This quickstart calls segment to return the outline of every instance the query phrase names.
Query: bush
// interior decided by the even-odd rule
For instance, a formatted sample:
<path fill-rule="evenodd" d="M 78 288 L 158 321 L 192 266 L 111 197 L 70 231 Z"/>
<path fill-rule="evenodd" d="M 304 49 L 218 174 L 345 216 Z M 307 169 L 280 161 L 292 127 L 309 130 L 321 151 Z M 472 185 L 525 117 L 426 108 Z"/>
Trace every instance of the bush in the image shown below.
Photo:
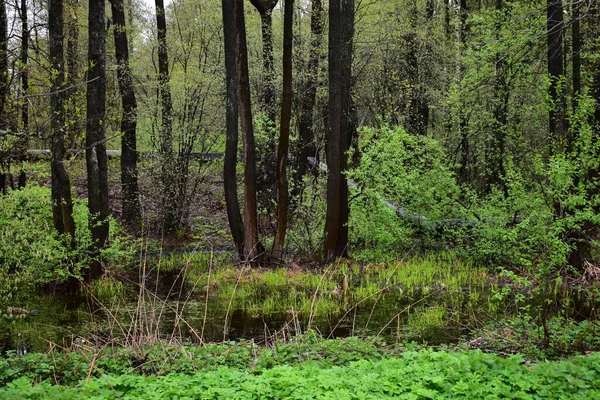
<path fill-rule="evenodd" d="M 34 183 L 20 190 L 10 191 L 8 195 L 0 198 L 0 282 L 5 282 L 0 285 L 0 293 L 10 281 L 16 280 L 28 285 L 36 285 L 65 282 L 70 276 L 79 277 L 82 269 L 88 267 L 90 260 L 89 249 L 91 242 L 91 236 L 88 225 L 88 209 L 82 200 L 74 199 L 74 217 L 76 225 L 76 248 L 72 250 L 67 249 L 54 229 L 52 216 L 50 188 L 41 187 Z M 111 226 L 112 247 L 100 255 L 103 263 L 121 259 L 131 254 L 132 248 L 130 241 L 122 234 L 119 227 L 112 221 Z"/>

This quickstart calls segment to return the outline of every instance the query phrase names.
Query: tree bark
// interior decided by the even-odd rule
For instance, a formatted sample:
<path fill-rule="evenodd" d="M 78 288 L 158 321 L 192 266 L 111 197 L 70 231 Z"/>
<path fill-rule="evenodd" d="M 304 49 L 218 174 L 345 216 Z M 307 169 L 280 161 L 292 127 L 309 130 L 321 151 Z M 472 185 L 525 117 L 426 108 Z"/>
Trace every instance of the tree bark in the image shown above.
<path fill-rule="evenodd" d="M 278 208 L 278 213 L 277 228 L 272 251 L 272 259 L 281 261 L 287 228 L 288 210 L 289 201 L 288 194 L 287 168 L 286 167 L 289 144 L 290 128 L 290 124 L 292 109 L 292 101 L 293 95 L 292 78 L 293 22 L 294 0 L 285 0 L 284 23 L 283 54 L 283 88 L 280 133 L 277 155 Z"/>
<path fill-rule="evenodd" d="M 29 89 L 28 70 L 29 31 L 27 12 L 27 0 L 21 0 L 19 9 L 21 25 L 20 67 L 21 89 L 23 97 L 27 95 Z M 19 141 L 19 150 L 23 152 L 27 152 L 29 137 L 28 139 L 29 127 L 29 107 L 28 100 L 24 99 L 21 103 L 21 117 L 22 131 L 26 135 L 21 139 Z M 19 189 L 25 187 L 26 183 L 26 174 L 21 161 L 21 168 L 19 175 L 18 184 Z M 24 155 L 23 157 L 22 162 L 25 157 Z"/>
<path fill-rule="evenodd" d="M 236 62 L 238 78 L 238 97 L 242 129 L 244 140 L 244 182 L 245 186 L 244 197 L 244 253 L 245 261 L 252 264 L 259 264 L 263 261 L 264 249 L 258 238 L 256 192 L 256 175 L 255 142 L 252 117 L 249 78 L 246 36 L 243 0 L 234 0 L 234 6 L 237 58 Z"/>
<path fill-rule="evenodd" d="M 547 7 L 547 63 L 548 73 L 550 77 L 550 86 L 549 91 L 552 104 L 549 113 L 549 131 L 553 138 L 553 144 L 557 146 L 556 151 L 560 152 L 566 143 L 568 130 L 566 118 L 566 113 L 565 94 L 560 82 L 561 78 L 564 77 L 563 50 L 563 38 L 564 22 L 562 0 L 548 0 Z"/>
<path fill-rule="evenodd" d="M 267 143 L 257 148 L 257 189 L 258 203 L 261 209 L 266 210 L 268 215 L 274 212 L 273 205 L 276 195 L 277 180 L 273 171 L 277 170 L 276 141 L 276 113 L 275 78 L 273 46 L 272 13 L 279 0 L 250 0 L 259 13 L 261 21 L 262 53 L 262 60 L 263 64 L 261 81 L 263 85 L 262 95 L 260 100 L 261 109 L 265 116 L 266 120 L 264 125 L 267 138 Z"/>
<path fill-rule="evenodd" d="M 317 157 L 317 150 L 314 135 L 314 124 L 313 115 L 316 102 L 317 84 L 317 79 L 319 66 L 320 54 L 323 38 L 323 5 L 322 0 L 312 0 L 311 27 L 311 42 L 308 69 L 305 80 L 301 85 L 300 109 L 299 122 L 299 147 L 295 165 L 294 186 L 292 197 L 297 197 L 302 193 L 303 185 L 303 178 L 306 173 L 307 159 L 310 156 Z"/>
<path fill-rule="evenodd" d="M 271 124 L 276 120 L 275 93 L 274 83 L 275 79 L 273 47 L 272 12 L 279 0 L 250 0 L 260 15 L 261 21 L 262 53 L 263 69 L 263 93 L 262 100 L 263 110 Z"/>
<path fill-rule="evenodd" d="M 64 105 L 64 94 L 63 90 L 64 80 L 63 33 L 63 8 L 61 0 L 50 0 L 48 10 L 49 32 L 49 49 L 52 83 L 50 100 L 51 108 L 52 156 L 51 154 L 52 196 L 53 221 L 56 231 L 65 237 L 69 248 L 74 247 L 75 233 L 75 225 L 72 214 L 73 209 L 72 204 L 70 181 L 63 164 L 65 152 L 64 143 L 65 122 Z"/>
<path fill-rule="evenodd" d="M 6 104 L 8 96 L 9 86 L 8 46 L 8 24 L 5 1 L 1 1 L 0 4 L 0 128 L 6 128 L 7 124 L 6 111 Z"/>
<path fill-rule="evenodd" d="M 227 96 L 226 115 L 226 142 L 224 164 L 224 192 L 229 225 L 240 259 L 244 260 L 244 230 L 238 198 L 236 169 L 237 161 L 238 135 L 238 92 L 236 65 L 236 40 L 233 4 L 231 0 L 222 0 L 223 25 L 225 57 Z"/>
<path fill-rule="evenodd" d="M 327 163 L 328 167 L 327 198 L 327 208 L 325 226 L 324 261 L 329 262 L 347 255 L 348 228 L 347 224 L 349 215 L 347 182 L 344 173 L 347 166 L 347 151 L 351 142 L 352 120 L 350 113 L 350 107 L 351 65 L 352 43 L 354 23 L 354 0 L 331 0 L 329 6 L 329 129 L 327 140 Z"/>
<path fill-rule="evenodd" d="M 110 0 L 114 29 L 115 52 L 117 63 L 117 76 L 122 105 L 122 112 L 120 128 L 122 134 L 121 141 L 121 174 L 122 196 L 122 217 L 127 223 L 130 228 L 138 229 L 141 220 L 137 168 L 137 146 L 136 139 L 137 117 L 137 103 L 133 85 L 133 75 L 129 63 L 129 50 L 124 5 L 123 0 Z"/>
<path fill-rule="evenodd" d="M 156 12 L 158 43 L 159 85 L 159 89 L 161 100 L 161 112 L 162 124 L 159 150 L 161 158 L 162 210 L 162 228 L 165 233 L 174 233 L 180 224 L 178 216 L 178 205 L 175 186 L 174 183 L 177 177 L 174 176 L 176 170 L 173 146 L 172 117 L 172 101 L 169 83 L 169 65 L 167 45 L 166 26 L 166 16 L 163 0 L 155 0 Z"/>
<path fill-rule="evenodd" d="M 21 88 L 23 95 L 27 94 L 29 89 L 28 68 L 29 33 L 27 13 L 27 0 L 21 0 L 20 12 L 21 28 L 21 47 L 20 51 L 21 71 Z M 21 111 L 22 130 L 24 133 L 28 133 L 29 127 L 29 109 L 27 100 L 22 102 Z"/>
<path fill-rule="evenodd" d="M 79 110 L 83 94 L 81 87 L 77 86 L 81 81 L 81 66 L 79 42 L 79 15 L 81 8 L 79 0 L 68 0 L 64 3 L 67 5 L 66 19 L 67 49 L 67 93 L 67 121 L 67 138 L 73 141 L 80 137 L 84 128 L 82 125 L 82 119 Z"/>
<path fill-rule="evenodd" d="M 105 57 L 106 24 L 104 0 L 89 0 L 89 19 L 88 68 L 86 143 L 86 157 L 88 184 L 88 205 L 90 214 L 89 223 L 92 236 L 92 251 L 97 256 L 100 250 L 106 247 L 108 243 L 109 226 L 108 217 L 109 210 L 108 201 L 108 187 L 107 164 L 105 129 L 105 106 L 106 90 Z M 99 278 L 102 274 L 103 270 L 102 264 L 97 261 L 90 266 L 89 275 L 90 280 Z"/>

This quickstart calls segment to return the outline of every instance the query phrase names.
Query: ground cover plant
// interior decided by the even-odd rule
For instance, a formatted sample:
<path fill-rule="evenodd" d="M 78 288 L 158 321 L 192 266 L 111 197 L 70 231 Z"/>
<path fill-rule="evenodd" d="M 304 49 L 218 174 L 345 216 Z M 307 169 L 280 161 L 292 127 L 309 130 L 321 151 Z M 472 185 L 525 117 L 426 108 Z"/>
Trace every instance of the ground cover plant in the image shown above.
<path fill-rule="evenodd" d="M 101 357 L 81 363 L 75 375 L 64 374 L 65 368 L 60 369 L 65 381 L 60 384 L 53 384 L 49 359 L 38 364 L 38 370 L 10 381 L 0 391 L 3 399 L 42 399 L 113 398 L 134 399 L 151 397 L 157 399 L 187 398 L 276 399 L 330 398 L 359 399 L 404 398 L 408 399 L 449 398 L 479 399 L 484 398 L 547 399 L 575 399 L 594 398 L 600 395 L 600 359 L 598 355 L 580 356 L 564 361 L 529 364 L 520 356 L 504 358 L 479 351 L 464 351 L 406 350 L 395 354 L 386 350 L 379 350 L 368 343 L 362 344 L 349 340 L 348 359 L 331 361 L 327 356 L 327 348 L 330 352 L 340 344 L 325 345 L 318 349 L 297 348 L 296 344 L 252 353 L 242 348 L 241 352 L 234 347 L 219 345 L 232 352 L 224 351 L 217 346 L 204 351 L 196 349 L 189 353 L 182 348 L 188 369 L 171 371 L 163 375 L 152 369 L 152 361 L 133 369 L 121 358 L 120 366 L 104 362 Z M 4 380 L 13 371 L 4 360 L 0 373 Z M 107 367 L 110 372 L 98 374 L 97 370 Z M 96 361 L 100 363 L 86 372 L 87 367 Z"/>

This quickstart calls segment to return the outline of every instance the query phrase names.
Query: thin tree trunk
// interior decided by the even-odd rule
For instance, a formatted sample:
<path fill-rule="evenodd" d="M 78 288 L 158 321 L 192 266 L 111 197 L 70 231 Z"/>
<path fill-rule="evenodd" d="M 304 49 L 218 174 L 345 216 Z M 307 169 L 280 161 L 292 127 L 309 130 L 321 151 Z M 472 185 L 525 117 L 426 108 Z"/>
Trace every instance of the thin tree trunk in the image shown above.
<path fill-rule="evenodd" d="M 179 226 L 177 197 L 174 183 L 177 179 L 174 175 L 176 171 L 173 144 L 172 119 L 172 104 L 171 93 L 169 83 L 169 66 L 167 46 L 166 25 L 166 16 L 163 0 L 155 0 L 156 10 L 158 45 L 159 83 L 159 89 L 161 104 L 162 127 L 160 141 L 161 170 L 162 198 L 162 228 L 165 233 L 173 233 Z"/>
<path fill-rule="evenodd" d="M 271 124 L 276 120 L 275 90 L 274 86 L 275 76 L 274 66 L 273 45 L 272 12 L 279 0 L 251 0 L 251 2 L 260 14 L 261 22 L 262 51 L 263 71 L 263 93 L 262 100 L 263 110 Z"/>
<path fill-rule="evenodd" d="M 21 88 L 23 95 L 27 94 L 29 89 L 28 68 L 29 33 L 27 13 L 27 0 L 21 0 L 20 14 L 21 24 L 21 47 L 20 51 L 21 71 Z M 27 98 L 22 104 L 21 111 L 21 116 L 23 131 L 24 133 L 28 133 L 29 127 L 29 108 Z"/>
<path fill-rule="evenodd" d="M 245 260 L 253 264 L 261 263 L 264 254 L 264 250 L 258 238 L 257 216 L 255 142 L 252 117 L 247 52 L 245 24 L 243 0 L 234 0 L 234 8 L 236 35 L 238 86 L 238 97 L 244 142 L 244 182 L 245 186 L 244 197 L 244 252 Z"/>
<path fill-rule="evenodd" d="M 265 116 L 266 120 L 264 125 L 268 143 L 257 148 L 257 187 L 258 205 L 269 214 L 274 211 L 273 206 L 276 195 L 277 180 L 273 171 L 277 170 L 276 141 L 276 114 L 275 77 L 273 47 L 272 13 L 274 8 L 278 4 L 278 0 L 250 0 L 260 14 L 261 24 L 262 52 L 262 59 L 263 65 L 261 79 L 263 86 L 262 95 L 260 99 L 261 109 Z"/>
<path fill-rule="evenodd" d="M 21 33 L 20 64 L 21 89 L 23 97 L 27 95 L 29 89 L 28 70 L 29 31 L 27 12 L 27 0 L 21 0 L 20 9 Z M 28 147 L 29 119 L 29 104 L 26 98 L 21 102 L 21 113 L 22 131 L 26 135 L 20 144 L 21 148 L 21 151 L 26 152 Z M 26 183 L 26 175 L 25 171 L 22 167 L 19 175 L 18 184 L 19 189 L 25 187 Z M 25 157 L 26 153 L 22 155 L 22 161 Z M 21 161 L 21 166 L 24 164 Z"/>
<path fill-rule="evenodd" d="M 9 84 L 8 47 L 8 24 L 5 1 L 0 1 L 0 128 L 6 128 L 7 124 L 6 111 L 6 103 L 8 98 Z"/>
<path fill-rule="evenodd" d="M 67 85 L 69 86 L 67 90 L 67 118 L 68 122 L 67 127 L 67 136 L 71 141 L 78 137 L 83 131 L 82 120 L 79 109 L 82 99 L 83 93 L 80 86 L 76 86 L 81 82 L 80 74 L 81 68 L 79 42 L 79 17 L 81 8 L 78 0 L 66 0 L 66 4 L 68 8 L 66 14 L 67 18 L 66 23 L 67 45 Z"/>
<path fill-rule="evenodd" d="M 560 80 L 564 75 L 563 52 L 563 38 L 564 22 L 562 0 L 548 0 L 547 7 L 547 60 L 548 72 L 550 76 L 550 99 L 553 103 L 549 112 L 549 131 L 553 138 L 553 144 L 557 146 L 556 151 L 561 151 L 566 143 L 566 136 L 568 131 L 566 117 L 566 110 L 563 90 L 561 89 Z"/>
<path fill-rule="evenodd" d="M 90 215 L 89 219 L 90 229 L 92 233 L 92 250 L 97 256 L 99 251 L 107 246 L 108 242 L 109 227 L 108 216 L 109 211 L 108 202 L 108 185 L 105 128 L 105 107 L 106 89 L 105 56 L 106 25 L 104 0 L 89 0 L 89 19 L 88 76 L 87 95 L 86 156 L 88 183 L 88 204 Z M 89 276 L 90 280 L 99 278 L 103 271 L 102 263 L 95 261 L 90 267 Z"/>
<path fill-rule="evenodd" d="M 51 105 L 51 114 L 52 150 L 51 160 L 52 184 L 52 200 L 53 220 L 55 228 L 59 234 L 65 234 L 67 239 L 67 246 L 71 248 L 75 245 L 75 225 L 72 214 L 72 203 L 70 181 L 63 164 L 65 151 L 64 144 L 65 121 L 64 106 L 64 94 L 63 90 L 64 80 L 63 33 L 63 6 L 61 0 L 50 0 L 48 12 L 49 30 L 49 48 L 52 82 L 50 101 Z"/>
<path fill-rule="evenodd" d="M 310 156 L 317 156 L 317 149 L 315 144 L 313 115 L 316 102 L 317 84 L 317 79 L 319 67 L 320 54 L 323 38 L 323 7 L 322 0 L 312 0 L 311 29 L 311 42 L 308 69 L 301 91 L 302 95 L 300 100 L 299 131 L 300 140 L 298 153 L 296 159 L 294 182 L 294 186 L 292 197 L 297 197 L 302 193 L 303 185 L 303 178 L 306 173 L 307 159 Z"/>
<path fill-rule="evenodd" d="M 141 221 L 137 168 L 137 146 L 136 139 L 137 117 L 137 103 L 133 83 L 133 75 L 129 63 L 129 49 L 123 0 L 111 0 L 111 6 L 114 29 L 115 52 L 117 63 L 117 76 L 122 105 L 122 112 L 120 128 L 122 134 L 121 141 L 121 174 L 122 196 L 122 218 L 126 221 L 130 228 L 138 228 Z"/>
<path fill-rule="evenodd" d="M 283 56 L 283 87 L 281 121 L 281 127 L 277 155 L 278 208 L 278 216 L 277 229 L 272 251 L 272 258 L 281 261 L 287 228 L 288 210 L 289 201 L 288 194 L 287 168 L 286 167 L 289 143 L 291 112 L 292 114 L 292 100 L 293 96 L 292 79 L 293 22 L 294 0 L 285 0 L 284 23 Z"/>
<path fill-rule="evenodd" d="M 222 0 L 223 24 L 225 56 L 227 96 L 226 115 L 226 143 L 224 165 L 224 190 L 227 213 L 230 228 L 239 256 L 243 261 L 244 255 L 244 230 L 238 198 L 236 169 L 237 163 L 238 133 L 238 104 L 236 62 L 236 40 L 233 4 L 231 0 Z"/>

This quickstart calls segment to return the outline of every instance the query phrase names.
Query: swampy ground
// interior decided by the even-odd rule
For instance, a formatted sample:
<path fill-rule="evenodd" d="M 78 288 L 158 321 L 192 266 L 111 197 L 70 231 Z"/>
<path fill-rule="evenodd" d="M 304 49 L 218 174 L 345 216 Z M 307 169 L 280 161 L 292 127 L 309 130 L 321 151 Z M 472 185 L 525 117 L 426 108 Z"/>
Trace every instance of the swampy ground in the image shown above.
<path fill-rule="evenodd" d="M 16 280 L 13 285 L 5 282 L 1 298 L 3 314 L 0 323 L 0 371 L 0 398 L 147 398 L 151 392 L 158 398 L 293 398 L 303 394 L 311 398 L 326 398 L 325 393 L 350 393 L 363 398 L 409 397 L 414 398 L 481 398 L 492 394 L 498 397 L 547 398 L 549 381 L 557 398 L 594 397 L 600 388 L 594 374 L 600 372 L 600 362 L 595 353 L 600 347 L 596 314 L 600 292 L 593 281 L 562 279 L 561 275 L 542 282 L 537 275 L 474 263 L 450 248 L 421 250 L 416 247 L 375 262 L 343 260 L 323 267 L 307 261 L 306 252 L 289 253 L 286 264 L 254 269 L 237 263 L 229 241 L 218 174 L 207 172 L 191 211 L 189 228 L 168 239 L 148 233 L 135 238 L 119 232 L 121 243 L 108 257 L 107 272 L 102 279 L 73 293 L 62 290 L 60 285 L 36 285 Z M 49 195 L 47 171 L 39 164 L 31 164 L 30 183 L 15 204 L 27 204 L 25 215 L 39 213 Z M 117 221 L 119 216 L 118 165 L 111 161 L 111 202 Z M 79 161 L 70 165 L 77 197 L 84 196 L 83 167 Z M 154 208 L 152 192 L 142 184 L 144 210 Z M 308 391 L 285 392 L 292 380 Z M 25 243 L 30 252 L 37 242 Z"/>

